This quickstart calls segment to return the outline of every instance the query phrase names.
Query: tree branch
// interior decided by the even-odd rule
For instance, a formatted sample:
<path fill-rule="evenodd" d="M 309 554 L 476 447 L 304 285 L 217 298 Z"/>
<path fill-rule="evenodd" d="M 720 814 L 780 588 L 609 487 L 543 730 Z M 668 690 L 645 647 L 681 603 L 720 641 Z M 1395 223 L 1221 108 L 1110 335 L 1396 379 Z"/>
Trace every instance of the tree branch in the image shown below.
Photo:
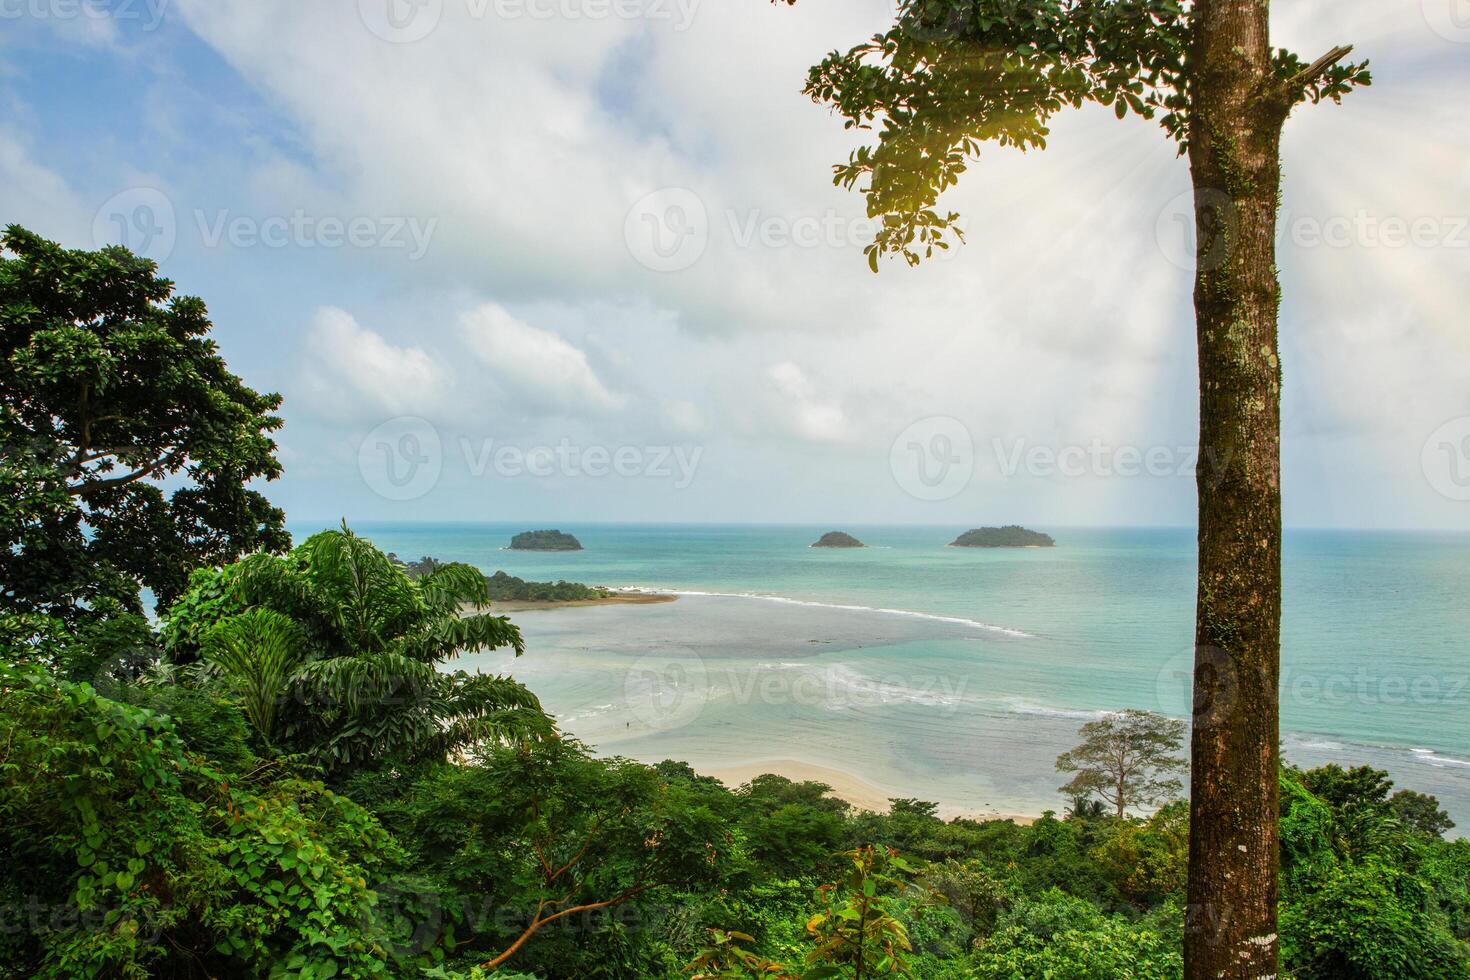
<path fill-rule="evenodd" d="M 549 876 L 548 883 L 558 878 L 578 863 L 587 852 L 594 841 L 603 819 L 602 815 L 599 815 L 580 848 L 571 859 Z"/>
<path fill-rule="evenodd" d="M 172 466 L 184 453 L 181 448 L 171 451 L 143 468 L 125 476 L 67 486 L 69 495 L 76 496 L 93 490 L 124 486 L 146 478 L 165 468 Z"/>
<path fill-rule="evenodd" d="M 545 918 L 540 917 L 547 904 L 544 900 L 538 904 L 538 908 L 531 924 L 509 947 L 492 959 L 481 965 L 481 968 L 488 971 L 495 970 L 513 955 L 542 927 L 568 915 L 607 908 L 620 904 L 653 887 L 656 883 L 643 883 L 625 890 L 617 895 L 604 901 L 584 904 L 567 908 Z"/>
<path fill-rule="evenodd" d="M 1331 67 L 1352 52 L 1353 46 L 1349 45 L 1345 46 L 1339 46 L 1335 47 L 1294 77 L 1288 83 L 1289 89 L 1294 92 L 1307 88 L 1314 83 Z"/>

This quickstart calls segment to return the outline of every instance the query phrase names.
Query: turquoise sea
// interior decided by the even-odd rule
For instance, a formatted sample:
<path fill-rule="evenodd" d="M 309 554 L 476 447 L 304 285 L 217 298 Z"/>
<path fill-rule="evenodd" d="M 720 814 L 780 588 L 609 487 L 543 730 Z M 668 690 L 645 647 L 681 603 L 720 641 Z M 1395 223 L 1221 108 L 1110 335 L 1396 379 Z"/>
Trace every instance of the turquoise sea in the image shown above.
<path fill-rule="evenodd" d="M 1192 529 L 1045 529 L 1058 540 L 1056 549 L 974 550 L 945 547 L 962 527 L 844 527 L 871 546 L 858 551 L 809 548 L 827 526 L 560 525 L 583 541 L 583 553 L 533 553 L 504 551 L 511 535 L 528 524 L 364 524 L 354 529 L 401 556 L 458 560 L 536 580 L 559 579 L 681 593 L 673 604 L 573 608 L 512 614 L 528 641 L 523 659 L 500 652 L 468 656 L 465 665 L 514 675 L 529 685 L 568 730 L 604 752 L 651 761 L 673 757 L 707 769 L 791 758 L 849 773 L 893 795 L 942 801 L 953 811 L 1032 813 L 1063 807 L 1054 757 L 1075 742 L 1076 727 L 1104 711 L 1134 706 L 1185 716 L 1191 655 L 1195 549 Z M 1286 534 L 1282 707 L 1284 751 L 1298 765 L 1367 763 L 1390 771 L 1400 786 L 1436 794 L 1463 830 L 1470 828 L 1470 534 L 1301 531 Z"/>

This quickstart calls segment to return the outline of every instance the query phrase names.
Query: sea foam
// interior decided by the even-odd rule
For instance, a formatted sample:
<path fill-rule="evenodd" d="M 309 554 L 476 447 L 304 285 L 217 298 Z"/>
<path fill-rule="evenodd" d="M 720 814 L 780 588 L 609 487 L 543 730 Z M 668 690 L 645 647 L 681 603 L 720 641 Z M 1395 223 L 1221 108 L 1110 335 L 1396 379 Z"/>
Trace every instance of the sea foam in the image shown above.
<path fill-rule="evenodd" d="M 1035 639 L 1037 635 L 1020 630 L 988 623 L 972 619 L 900 609 L 804 600 L 771 594 L 670 589 L 652 589 L 640 587 L 622 587 L 615 591 L 697 597 L 743 599 L 836 610 L 908 617 L 957 625 L 1019 638 Z"/>

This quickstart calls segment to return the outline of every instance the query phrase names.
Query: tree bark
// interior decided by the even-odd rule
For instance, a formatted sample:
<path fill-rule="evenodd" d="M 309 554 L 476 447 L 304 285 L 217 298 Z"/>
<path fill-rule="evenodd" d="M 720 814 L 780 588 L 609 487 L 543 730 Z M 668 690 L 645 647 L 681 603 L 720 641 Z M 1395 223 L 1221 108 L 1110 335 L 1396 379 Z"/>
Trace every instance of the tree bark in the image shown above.
<path fill-rule="evenodd" d="M 1185 942 L 1185 975 L 1189 980 L 1274 977 L 1278 972 L 1278 701 L 1281 598 L 1280 393 L 1277 320 L 1280 291 L 1275 267 L 1280 135 L 1291 103 L 1271 70 L 1267 0 L 1201 0 L 1195 6 L 1189 151 L 1198 229 L 1195 293 L 1200 391 L 1200 468 L 1198 474 L 1198 583 L 1193 707 L 1188 912 Z"/>

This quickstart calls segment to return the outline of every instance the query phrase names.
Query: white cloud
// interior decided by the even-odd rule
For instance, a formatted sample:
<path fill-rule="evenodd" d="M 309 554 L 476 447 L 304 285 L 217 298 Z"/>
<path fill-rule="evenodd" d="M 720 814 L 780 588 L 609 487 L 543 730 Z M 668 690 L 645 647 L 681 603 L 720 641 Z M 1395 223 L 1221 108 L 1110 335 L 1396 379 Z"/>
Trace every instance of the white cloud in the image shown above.
<path fill-rule="evenodd" d="M 818 444 L 830 469 L 808 475 L 815 485 L 843 471 L 847 488 L 895 509 L 868 516 L 927 520 L 935 511 L 888 499 L 887 444 L 910 423 L 933 414 L 961 419 L 982 447 L 997 437 L 1040 445 L 1179 446 L 1193 438 L 1195 398 L 1190 269 L 1168 259 L 1169 202 L 1189 192 L 1188 170 L 1156 127 L 1093 110 L 1059 115 L 1046 153 L 1020 154 L 991 147 L 942 203 L 966 215 L 969 244 L 915 271 L 896 264 L 869 275 L 853 221 L 865 216 L 862 197 L 830 186 L 830 163 L 844 158 L 855 137 L 799 93 L 809 64 L 882 28 L 891 0 L 778 5 L 699 2 L 686 32 L 676 22 L 475 16 L 498 5 L 445 1 L 438 28 L 417 43 L 389 44 L 364 27 L 356 0 L 176 0 L 182 19 L 266 99 L 221 100 L 246 148 L 188 146 L 189 204 L 238 192 L 252 213 L 437 219 L 431 251 L 418 263 L 347 253 L 311 291 L 355 310 L 370 300 L 379 320 L 368 331 L 339 310 L 322 312 L 302 352 L 318 374 L 285 393 L 321 413 L 441 410 L 515 429 L 580 427 L 600 441 L 697 434 L 711 445 L 730 439 L 728 470 L 786 485 Z M 1399 497 L 1405 523 L 1464 520 L 1426 493 L 1414 456 L 1433 425 L 1470 410 L 1467 249 L 1301 248 L 1283 241 L 1283 344 L 1290 432 L 1287 461 L 1288 519 L 1331 500 L 1335 520 L 1383 523 L 1380 501 Z M 1470 123 L 1451 93 L 1463 87 L 1463 49 L 1433 34 L 1419 0 L 1341 0 L 1330 23 L 1298 6 L 1278 4 L 1277 35 L 1309 58 L 1344 40 L 1376 61 L 1377 85 L 1337 106 L 1302 106 L 1289 123 L 1285 145 L 1287 215 L 1464 216 L 1470 191 Z M 1041 519 L 1189 521 L 1194 513 L 1189 481 L 1069 488 L 980 475 L 989 492 L 1055 510 Z M 646 192 L 667 186 L 692 189 L 704 207 L 708 247 L 692 267 L 666 274 L 641 267 L 624 239 L 628 207 Z M 67 185 L 0 137 L 0 192 L 59 215 Z M 1295 467 L 1330 432 L 1336 466 L 1329 481 Z M 185 134 L 213 91 L 176 97 L 173 130 Z M 234 279 L 271 276 L 267 255 L 240 252 L 228 264 Z M 199 161 L 214 152 L 231 164 L 221 177 Z M 449 376 L 468 346 L 480 364 Z M 743 488 L 729 507 L 762 498 Z"/>
<path fill-rule="evenodd" d="M 675 431 L 684 434 L 697 434 L 705 430 L 706 424 L 703 412 L 697 405 L 690 401 L 681 399 L 668 402 L 663 406 L 665 418 Z"/>
<path fill-rule="evenodd" d="M 779 424 L 783 424 L 793 434 L 803 439 L 815 442 L 842 442 L 850 437 L 849 422 L 840 404 L 834 400 L 822 397 L 804 371 L 795 363 L 785 361 L 770 365 L 765 374 L 778 399 L 773 415 Z"/>
<path fill-rule="evenodd" d="M 63 177 L 55 171 L 38 163 L 18 136 L 0 129 L 0 216 L 0 223 L 17 223 L 50 238 L 85 244 L 90 237 L 92 214 L 81 205 Z"/>
<path fill-rule="evenodd" d="M 452 381 L 450 373 L 421 348 L 394 346 L 377 333 L 360 325 L 352 315 L 338 308 L 330 307 L 318 310 L 307 339 L 302 386 L 319 410 L 336 417 L 357 419 L 364 415 L 434 415 L 444 406 Z"/>
<path fill-rule="evenodd" d="M 586 353 L 553 332 L 536 328 L 518 319 L 500 305 L 489 302 L 460 317 L 460 335 L 494 379 L 513 394 L 540 407 L 569 414 L 587 410 L 599 411 L 618 410 L 626 404 L 627 398 L 608 390 L 588 363 Z"/>

